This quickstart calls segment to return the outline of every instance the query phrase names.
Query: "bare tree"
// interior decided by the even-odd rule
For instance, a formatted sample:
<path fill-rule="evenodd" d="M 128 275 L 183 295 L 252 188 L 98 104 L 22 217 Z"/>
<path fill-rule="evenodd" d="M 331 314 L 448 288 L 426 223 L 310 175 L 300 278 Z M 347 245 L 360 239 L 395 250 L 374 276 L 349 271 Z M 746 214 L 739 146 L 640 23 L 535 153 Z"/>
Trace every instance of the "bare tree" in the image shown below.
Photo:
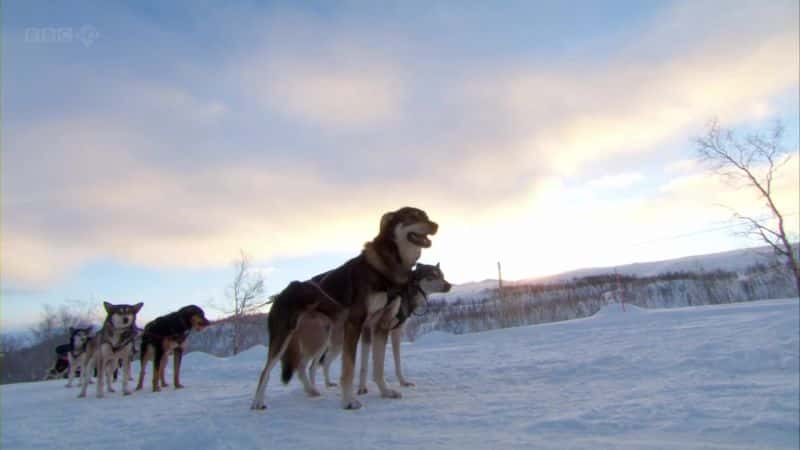
<path fill-rule="evenodd" d="M 25 338 L 21 336 L 14 335 L 9 333 L 2 333 L 0 336 L 0 355 L 17 351 L 20 349 L 25 347 L 27 343 Z"/>
<path fill-rule="evenodd" d="M 42 342 L 51 339 L 60 334 L 62 330 L 59 326 L 58 314 L 56 310 L 52 305 L 47 304 L 43 306 L 40 320 L 29 329 L 33 338 L 34 342 Z"/>
<path fill-rule="evenodd" d="M 48 304 L 44 305 L 40 320 L 29 329 L 35 343 L 42 342 L 67 334 L 70 327 L 87 326 L 97 321 L 97 305 L 95 304 L 78 300 L 68 300 L 57 308 Z"/>
<path fill-rule="evenodd" d="M 773 181 L 779 169 L 789 161 L 791 154 L 783 144 L 784 127 L 779 121 L 767 132 L 757 132 L 741 138 L 732 130 L 721 128 L 717 120 L 713 120 L 709 125 L 706 134 L 695 139 L 697 153 L 700 159 L 709 165 L 714 172 L 720 174 L 737 187 L 749 188 L 757 193 L 763 202 L 768 214 L 768 221 L 734 212 L 734 219 L 741 222 L 746 228 L 746 234 L 754 236 L 766 242 L 776 254 L 785 259 L 787 265 L 796 278 L 798 292 L 800 296 L 800 269 L 797 256 L 785 228 L 785 214 L 781 212 L 775 202 L 773 188 Z"/>
<path fill-rule="evenodd" d="M 254 313 L 267 304 L 264 298 L 264 289 L 265 285 L 263 275 L 259 272 L 252 269 L 249 258 L 244 251 L 240 249 L 240 258 L 234 265 L 236 271 L 234 279 L 225 291 L 229 301 L 226 306 L 216 308 L 230 315 L 233 329 L 233 353 L 237 354 L 242 350 L 243 334 L 246 323 L 246 316 Z"/>

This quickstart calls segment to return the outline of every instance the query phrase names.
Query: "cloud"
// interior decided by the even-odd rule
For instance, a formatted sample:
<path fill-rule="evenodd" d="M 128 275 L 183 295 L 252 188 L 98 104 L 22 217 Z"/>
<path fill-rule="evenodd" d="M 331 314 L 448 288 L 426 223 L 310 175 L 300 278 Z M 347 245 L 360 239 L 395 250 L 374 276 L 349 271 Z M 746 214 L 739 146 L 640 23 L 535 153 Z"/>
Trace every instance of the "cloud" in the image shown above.
<path fill-rule="evenodd" d="M 403 99 L 402 81 L 390 69 L 343 67 L 331 69 L 328 65 L 288 62 L 264 68 L 251 68 L 247 70 L 247 79 L 252 80 L 251 88 L 263 106 L 293 119 L 304 121 L 314 125 L 334 129 L 348 129 L 381 125 L 398 117 L 402 109 Z"/>
<path fill-rule="evenodd" d="M 672 174 L 679 173 L 686 173 L 690 172 L 697 171 L 698 167 L 700 163 L 694 159 L 682 159 L 670 163 L 665 166 L 665 171 Z"/>
<path fill-rule="evenodd" d="M 10 120 L 4 130 L 2 267 L 4 286 L 42 286 L 72 272 L 88 261 L 107 258 L 152 267 L 225 267 L 241 247 L 257 260 L 357 249 L 375 233 L 381 213 L 408 204 L 424 207 L 445 229 L 428 255 L 446 261 L 465 278 L 482 276 L 475 262 L 505 260 L 512 274 L 551 273 L 575 260 L 566 247 L 592 248 L 591 258 L 616 239 L 643 239 L 663 222 L 689 227 L 691 221 L 720 220 L 720 214 L 708 214 L 709 192 L 740 205 L 687 163 L 673 165 L 677 177 L 653 198 L 603 199 L 596 189 L 646 185 L 652 175 L 636 165 L 636 157 L 656 153 L 665 142 L 685 141 L 713 115 L 730 126 L 771 116 L 775 97 L 798 86 L 797 24 L 785 19 L 797 5 L 776 3 L 719 8 L 709 16 L 706 3 L 683 3 L 660 14 L 646 31 L 627 31 L 612 54 L 575 60 L 555 56 L 545 64 L 530 63 L 521 55 L 500 59 L 463 57 L 445 61 L 422 40 L 398 44 L 401 39 L 367 27 L 333 26 L 303 16 L 268 20 L 266 36 L 240 40 L 226 59 L 186 62 L 192 70 L 177 70 L 166 61 L 164 73 L 178 72 L 178 78 L 146 73 L 136 81 L 101 72 L 75 86 L 107 86 L 74 111 L 71 106 L 31 121 Z M 599 173 L 612 161 L 621 173 L 585 180 L 584 172 Z M 220 75 L 183 78 L 183 73 Z"/>
<path fill-rule="evenodd" d="M 601 177 L 597 179 L 591 180 L 587 183 L 589 186 L 599 188 L 625 188 L 641 182 L 646 178 L 642 173 L 634 172 L 629 173 L 625 173 L 617 175 L 610 175 Z"/>
<path fill-rule="evenodd" d="M 676 216 L 689 223 L 730 220 L 734 212 L 743 215 L 755 218 L 767 217 L 771 215 L 762 196 L 753 188 L 739 182 L 733 183 L 730 178 L 705 172 L 701 166 L 698 171 L 673 178 L 662 186 L 658 195 L 652 205 L 640 209 L 641 219 L 656 215 L 667 218 L 673 212 L 681 212 Z M 795 153 L 790 155 L 789 160 L 779 169 L 773 182 L 773 199 L 781 213 L 797 217 L 800 201 L 800 157 Z M 795 219 L 786 222 L 787 232 L 798 234 L 798 221 Z M 754 172 L 761 180 L 766 167 L 756 167 Z"/>
<path fill-rule="evenodd" d="M 408 92 L 406 72 L 395 63 L 392 57 L 357 33 L 367 32 L 363 28 L 344 30 L 313 18 L 288 15 L 279 20 L 267 20 L 266 32 L 253 40 L 255 45 L 230 67 L 231 77 L 241 81 L 243 87 L 266 112 L 275 113 L 289 120 L 329 130 L 346 132 L 384 125 L 400 118 Z"/>
<path fill-rule="evenodd" d="M 545 67 L 525 67 L 503 68 L 467 82 L 461 89 L 473 97 L 473 109 L 492 110 L 494 115 L 514 124 L 503 161 L 481 151 L 470 164 L 488 166 L 513 159 L 517 168 L 546 167 L 560 173 L 578 172 L 582 165 L 631 154 L 651 152 L 660 144 L 681 135 L 689 136 L 710 118 L 717 117 L 729 124 L 764 118 L 774 97 L 796 88 L 800 69 L 796 50 L 799 45 L 796 24 L 786 20 L 787 8 L 781 4 L 746 4 L 731 8 L 718 8 L 709 19 L 706 2 L 682 4 L 659 18 L 653 29 L 631 40 L 646 42 L 625 48 L 608 60 L 585 65 L 552 63 Z M 693 29 L 694 40 L 681 52 L 670 46 L 669 34 L 676 29 Z M 764 28 L 752 27 L 750 12 L 773 26 Z M 695 30 L 708 30 L 710 25 L 715 34 Z"/>

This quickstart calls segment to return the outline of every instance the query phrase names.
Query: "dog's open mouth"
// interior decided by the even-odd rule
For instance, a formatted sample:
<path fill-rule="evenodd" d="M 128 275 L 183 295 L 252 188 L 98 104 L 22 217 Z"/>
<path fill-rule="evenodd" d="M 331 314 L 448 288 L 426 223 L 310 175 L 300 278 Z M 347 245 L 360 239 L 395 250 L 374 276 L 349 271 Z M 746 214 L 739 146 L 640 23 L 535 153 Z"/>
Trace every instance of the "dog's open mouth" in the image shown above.
<path fill-rule="evenodd" d="M 409 232 L 407 236 L 408 240 L 412 243 L 420 247 L 429 248 L 432 244 L 430 240 L 426 234 L 419 233 L 413 232 Z"/>

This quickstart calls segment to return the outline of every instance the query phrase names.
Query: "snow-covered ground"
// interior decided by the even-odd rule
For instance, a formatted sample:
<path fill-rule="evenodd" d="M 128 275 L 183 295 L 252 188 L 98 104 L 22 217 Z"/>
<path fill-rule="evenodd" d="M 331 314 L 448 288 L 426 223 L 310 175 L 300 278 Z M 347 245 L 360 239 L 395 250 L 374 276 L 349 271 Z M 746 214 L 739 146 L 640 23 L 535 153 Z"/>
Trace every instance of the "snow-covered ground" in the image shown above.
<path fill-rule="evenodd" d="M 339 410 L 338 389 L 327 389 L 321 398 L 307 399 L 296 381 L 286 387 L 279 385 L 277 368 L 268 389 L 268 411 L 255 412 L 248 409 L 266 351 L 261 346 L 226 360 L 195 352 L 184 359 L 183 380 L 187 389 L 160 393 L 138 392 L 127 398 L 115 393 L 103 399 L 76 399 L 78 389 L 65 389 L 63 380 L 2 386 L 2 435 L 0 446 L 4 449 L 29 448 L 226 448 L 355 448 L 461 449 L 484 448 L 785 448 L 798 449 L 800 418 L 800 322 L 797 298 L 718 306 L 648 311 L 610 306 L 588 319 L 454 336 L 435 332 L 404 346 L 406 374 L 418 386 L 404 390 L 402 400 L 379 399 L 374 388 L 362 400 L 366 407 L 356 411 Z"/>

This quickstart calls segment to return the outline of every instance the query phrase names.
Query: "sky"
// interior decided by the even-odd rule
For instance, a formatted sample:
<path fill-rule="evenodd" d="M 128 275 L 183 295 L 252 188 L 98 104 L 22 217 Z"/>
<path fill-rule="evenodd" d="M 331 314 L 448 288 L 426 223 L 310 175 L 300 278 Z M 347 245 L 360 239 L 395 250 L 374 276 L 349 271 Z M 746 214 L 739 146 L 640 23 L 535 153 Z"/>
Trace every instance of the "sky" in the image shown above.
<path fill-rule="evenodd" d="M 38 319 L 44 304 L 145 302 L 141 323 L 190 303 L 204 306 L 212 318 L 222 314 L 209 305 L 223 303 L 240 249 L 248 254 L 270 293 L 346 261 L 377 233 L 379 218 L 385 212 L 409 205 L 425 209 L 441 228 L 420 261 L 440 264 L 451 283 L 494 278 L 499 260 L 506 279 L 537 277 L 585 267 L 618 265 L 759 245 L 730 230 L 731 209 L 759 217 L 762 204 L 746 190 L 734 188 L 697 161 L 693 138 L 703 134 L 711 118 L 743 134 L 767 129 L 779 119 L 787 126 L 783 141 L 791 156 L 775 183 L 775 194 L 794 234 L 798 229 L 799 14 L 797 1 L 613 1 L 601 2 L 479 1 L 295 2 L 132 1 L 128 2 L 11 0 L 2 3 L 2 205 L 0 325 L 6 330 L 22 330 Z"/>

